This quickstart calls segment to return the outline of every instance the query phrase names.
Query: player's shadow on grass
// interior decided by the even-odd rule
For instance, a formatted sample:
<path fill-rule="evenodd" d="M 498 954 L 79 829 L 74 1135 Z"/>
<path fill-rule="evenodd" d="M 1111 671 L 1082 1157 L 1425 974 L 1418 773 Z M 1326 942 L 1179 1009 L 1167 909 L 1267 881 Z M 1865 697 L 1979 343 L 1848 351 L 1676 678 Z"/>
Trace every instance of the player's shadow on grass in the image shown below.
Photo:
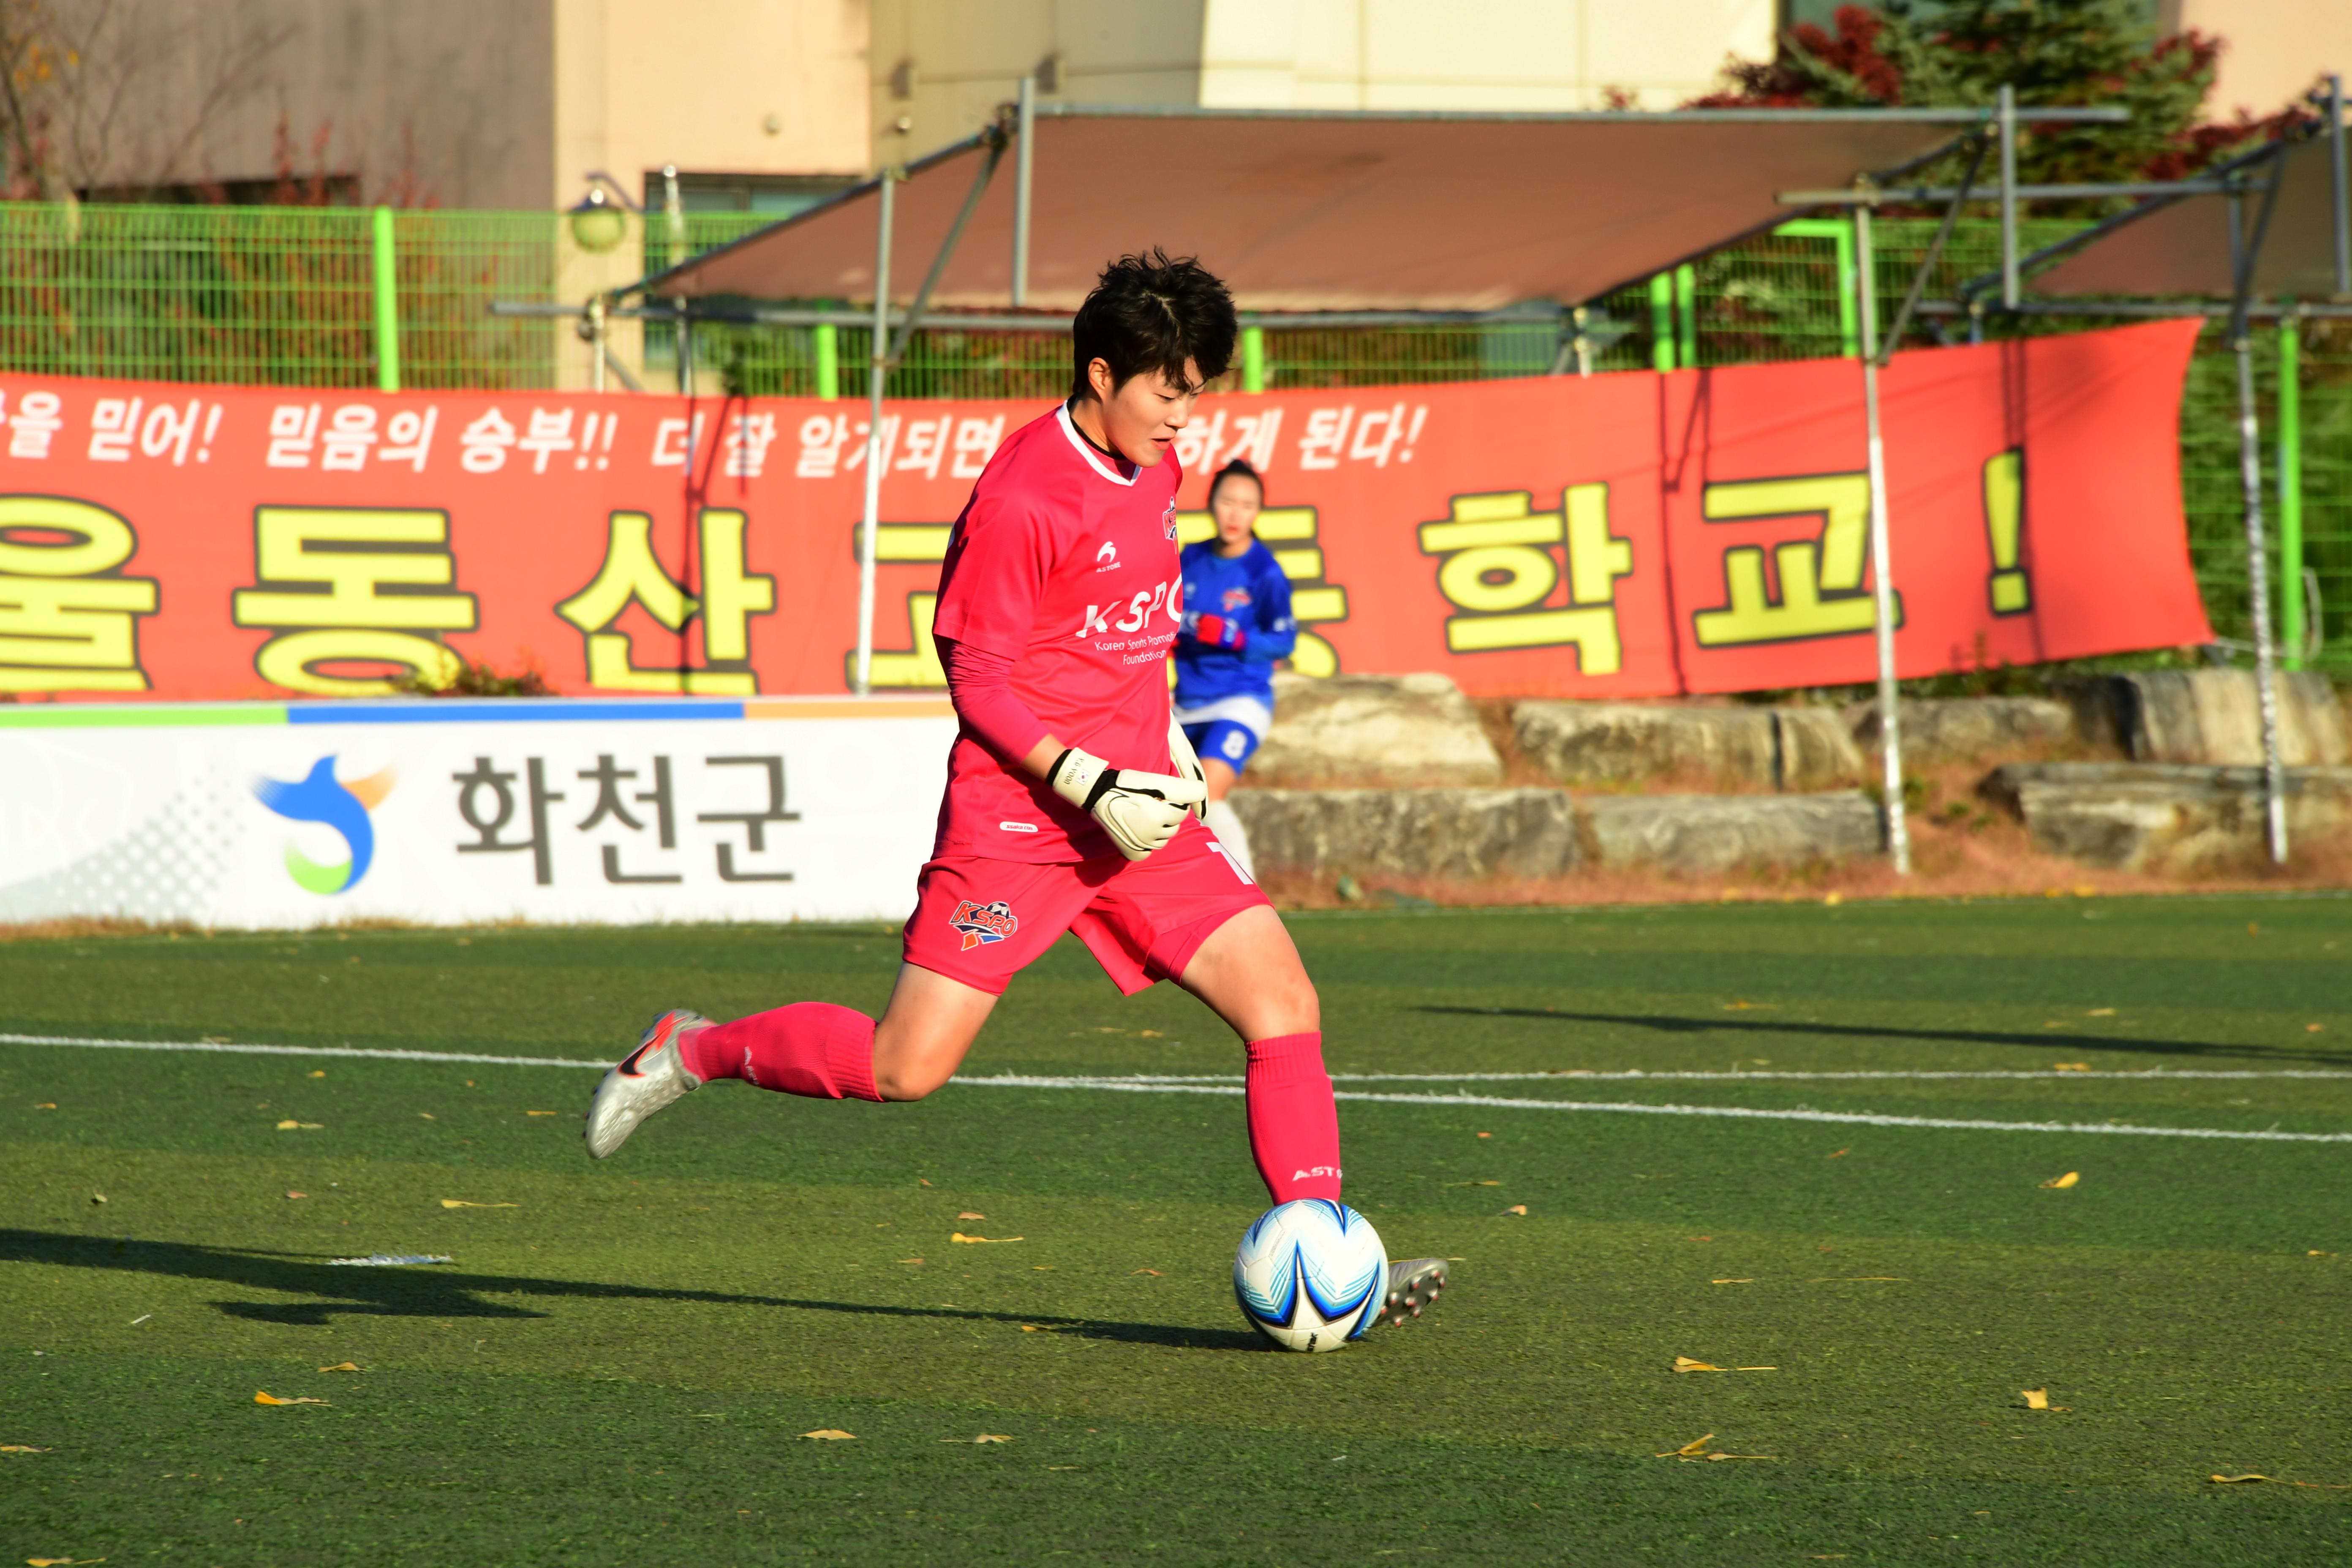
<path fill-rule="evenodd" d="M 2022 1046 L 2044 1051 L 2054 1047 L 2091 1048 L 2153 1054 L 2340 1066 L 2352 1065 L 2352 1052 L 2188 1041 L 2096 1037 L 2074 1032 L 1930 1029 L 1769 1020 L 1588 1013 L 1549 1009 L 1424 1005 L 1414 1010 L 1431 1014 L 1523 1018 L 1554 1022 L 1628 1025 L 1664 1034 L 1695 1035 L 1718 1032 Z"/>
<path fill-rule="evenodd" d="M 312 1298 L 284 1302 L 219 1300 L 212 1304 L 229 1317 L 288 1327 L 325 1327 L 339 1315 L 513 1320 L 546 1318 L 552 1314 L 492 1297 L 623 1300 L 776 1308 L 869 1316 L 992 1322 L 1077 1337 L 1190 1349 L 1233 1351 L 1267 1349 L 1265 1340 L 1245 1331 L 1097 1321 L 945 1307 L 915 1307 L 705 1290 L 453 1272 L 446 1265 L 380 1268 L 340 1266 L 311 1257 L 15 1229 L 0 1229 L 0 1260 L 163 1275 Z"/>

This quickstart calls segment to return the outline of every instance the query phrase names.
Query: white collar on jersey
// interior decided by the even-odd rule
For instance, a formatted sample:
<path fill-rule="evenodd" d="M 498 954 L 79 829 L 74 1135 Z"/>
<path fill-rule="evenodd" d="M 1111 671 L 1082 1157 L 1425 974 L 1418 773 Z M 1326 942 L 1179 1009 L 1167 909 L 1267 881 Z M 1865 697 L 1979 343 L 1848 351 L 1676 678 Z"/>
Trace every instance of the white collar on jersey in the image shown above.
<path fill-rule="evenodd" d="M 1101 454 L 1075 427 L 1066 401 L 1057 407 L 1057 417 L 1060 426 L 1069 442 L 1098 474 L 1116 484 L 1131 488 L 1141 471 L 1139 467 L 1136 476 L 1121 477 L 1115 468 L 1104 463 Z"/>

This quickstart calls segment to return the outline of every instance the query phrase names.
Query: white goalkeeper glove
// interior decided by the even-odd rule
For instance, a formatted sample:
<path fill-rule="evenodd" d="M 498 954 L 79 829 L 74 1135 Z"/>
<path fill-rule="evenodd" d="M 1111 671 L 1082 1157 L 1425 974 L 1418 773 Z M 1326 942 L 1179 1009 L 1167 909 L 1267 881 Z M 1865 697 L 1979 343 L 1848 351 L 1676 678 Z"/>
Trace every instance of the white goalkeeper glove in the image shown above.
<path fill-rule="evenodd" d="M 1131 861 L 1141 860 L 1175 837 L 1190 807 L 1206 803 L 1205 786 L 1198 780 L 1112 767 L 1103 760 L 1074 747 L 1062 752 L 1047 773 L 1047 783 L 1059 796 L 1089 814 L 1103 826 L 1123 855 Z"/>
<path fill-rule="evenodd" d="M 1169 745 L 1175 773 L 1181 779 L 1199 782 L 1202 788 L 1202 804 L 1191 807 L 1192 814 L 1205 820 L 1206 791 L 1205 771 L 1181 726 L 1171 714 L 1169 735 Z"/>

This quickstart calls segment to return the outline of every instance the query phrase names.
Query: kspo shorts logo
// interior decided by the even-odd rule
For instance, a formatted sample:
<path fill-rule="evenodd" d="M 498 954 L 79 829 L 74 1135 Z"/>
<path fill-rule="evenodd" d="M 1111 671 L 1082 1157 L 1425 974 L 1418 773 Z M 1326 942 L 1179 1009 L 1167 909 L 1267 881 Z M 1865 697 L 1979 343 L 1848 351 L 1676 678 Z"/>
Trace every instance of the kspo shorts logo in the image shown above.
<path fill-rule="evenodd" d="M 976 946 L 1000 942 L 1018 930 L 1018 920 L 1011 911 L 1007 901 L 1000 900 L 985 903 L 966 900 L 960 901 L 948 921 L 950 927 L 962 934 L 961 950 L 968 951 Z"/>

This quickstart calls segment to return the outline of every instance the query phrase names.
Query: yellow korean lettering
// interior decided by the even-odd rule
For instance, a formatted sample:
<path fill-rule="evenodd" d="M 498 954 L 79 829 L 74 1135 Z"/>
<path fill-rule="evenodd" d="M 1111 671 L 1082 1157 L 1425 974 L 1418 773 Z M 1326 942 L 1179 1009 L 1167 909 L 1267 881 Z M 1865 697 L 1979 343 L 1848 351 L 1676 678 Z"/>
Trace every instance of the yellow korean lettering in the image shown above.
<path fill-rule="evenodd" d="M 1709 522 L 1814 514 L 1822 518 L 1822 531 L 1815 539 L 1784 542 L 1772 550 L 1780 595 L 1774 599 L 1766 579 L 1763 548 L 1751 545 L 1731 546 L 1725 551 L 1726 604 L 1694 615 L 1694 631 L 1699 646 L 1711 647 L 1849 635 L 1870 631 L 1876 624 L 1874 598 L 1863 590 L 1868 553 L 1870 493 L 1867 474 L 1855 472 L 1711 484 L 1705 488 L 1702 510 Z M 1901 624 L 1900 597 L 1896 597 L 1895 622 Z"/>
<path fill-rule="evenodd" d="M 1291 609 L 1298 631 L 1287 664 L 1295 673 L 1325 678 L 1339 672 L 1339 659 L 1331 643 L 1310 629 L 1312 625 L 1345 622 L 1349 615 L 1345 587 L 1326 582 L 1327 562 L 1317 541 L 1319 523 L 1316 507 L 1262 508 L 1253 527 L 1256 538 L 1268 546 L 1279 569 L 1292 584 Z M 1213 514 L 1206 510 L 1176 513 L 1180 546 L 1213 540 L 1217 533 Z"/>
<path fill-rule="evenodd" d="M 454 582 L 454 560 L 446 547 L 448 516 L 443 511 L 376 509 L 305 509 L 264 507 L 256 510 L 257 579 L 267 584 L 317 584 L 321 591 L 274 586 L 238 589 L 232 596 L 233 622 L 242 626 L 393 628 L 441 631 L 471 629 L 476 625 L 476 601 L 471 594 L 383 593 L 380 589 L 446 586 Z M 370 544 L 385 547 L 374 551 L 352 547 Z"/>
<path fill-rule="evenodd" d="M 906 595 L 912 638 L 910 649 L 897 651 L 876 650 L 872 655 L 870 686 L 877 689 L 943 689 L 948 683 L 932 635 L 939 595 L 931 592 L 916 592 Z M 855 651 L 847 657 L 850 679 L 854 681 Z"/>
<path fill-rule="evenodd" d="M 2022 451 L 2014 447 L 1995 455 L 1985 463 L 1982 475 L 1985 515 L 1993 568 L 1987 586 L 1992 613 L 1998 616 L 2018 615 L 2032 608 L 2030 578 L 2020 563 L 2023 515 Z"/>
<path fill-rule="evenodd" d="M 715 695 L 754 695 L 759 689 L 755 671 L 713 667 L 749 661 L 749 617 L 772 612 L 776 601 L 773 577 L 746 570 L 747 514 L 730 509 L 704 509 L 698 517 L 704 592 L 698 599 L 669 575 L 652 549 L 652 519 L 643 512 L 615 511 L 608 517 L 607 550 L 596 575 L 585 588 L 556 606 L 557 613 L 583 633 L 590 686 L 604 689 Z M 637 667 L 628 633 L 614 629 L 616 621 L 634 602 L 667 630 L 680 633 L 697 614 L 703 617 L 704 664 L 699 668 Z"/>
<path fill-rule="evenodd" d="M 151 686 L 137 656 L 137 616 L 155 613 L 160 596 L 154 580 L 119 575 L 119 569 L 135 552 L 136 538 L 127 521 L 103 508 L 62 497 L 0 496 L 0 691 L 141 691 Z M 51 542 L 60 533 L 74 536 L 69 542 Z"/>
<path fill-rule="evenodd" d="M 1607 486 L 1596 483 L 1566 488 L 1559 510 L 1536 512 L 1531 491 L 1492 492 L 1455 497 L 1446 521 L 1420 524 L 1417 534 L 1422 552 L 1442 557 L 1436 578 L 1440 594 L 1459 612 L 1446 621 L 1448 650 L 1459 653 L 1573 645 L 1578 649 L 1578 668 L 1583 675 L 1613 674 L 1622 668 L 1622 652 L 1614 609 L 1615 580 L 1633 571 L 1632 542 L 1609 533 Z M 1561 584 L 1560 546 L 1567 557 L 1569 608 L 1542 607 Z"/>

